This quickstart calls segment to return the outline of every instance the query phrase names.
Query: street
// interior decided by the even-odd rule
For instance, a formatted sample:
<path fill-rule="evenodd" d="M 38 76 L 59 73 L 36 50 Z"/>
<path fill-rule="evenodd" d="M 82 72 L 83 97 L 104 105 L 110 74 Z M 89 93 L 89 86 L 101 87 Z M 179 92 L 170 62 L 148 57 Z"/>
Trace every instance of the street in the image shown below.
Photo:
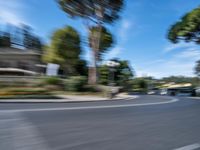
<path fill-rule="evenodd" d="M 6 150 L 75 150 L 146 150 L 187 150 L 200 149 L 200 100 L 182 97 L 152 96 L 144 95 L 136 99 L 124 101 L 123 100 L 115 101 L 109 101 L 77 103 L 0 103 L 0 150 Z"/>

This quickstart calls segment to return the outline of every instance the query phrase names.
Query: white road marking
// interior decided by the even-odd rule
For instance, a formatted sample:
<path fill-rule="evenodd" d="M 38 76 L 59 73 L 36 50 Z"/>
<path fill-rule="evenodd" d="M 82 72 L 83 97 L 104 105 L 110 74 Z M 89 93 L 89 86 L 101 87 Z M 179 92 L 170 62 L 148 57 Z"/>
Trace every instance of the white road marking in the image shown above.
<path fill-rule="evenodd" d="M 200 148 L 200 144 L 199 143 L 195 143 L 195 144 L 185 146 L 180 148 L 174 149 L 175 150 L 194 150 Z"/>
<path fill-rule="evenodd" d="M 128 104 L 116 105 L 112 105 L 96 106 L 91 106 L 75 107 L 70 107 L 54 108 L 44 108 L 28 109 L 24 109 L 8 110 L 1 110 L 0 112 L 27 112 L 44 111 L 51 111 L 68 110 L 82 110 L 95 109 L 112 108 L 120 108 L 127 107 L 144 106 L 155 105 L 168 104 L 173 103 L 179 101 L 178 99 L 171 99 L 173 100 L 162 102 L 149 103 L 137 104 Z"/>

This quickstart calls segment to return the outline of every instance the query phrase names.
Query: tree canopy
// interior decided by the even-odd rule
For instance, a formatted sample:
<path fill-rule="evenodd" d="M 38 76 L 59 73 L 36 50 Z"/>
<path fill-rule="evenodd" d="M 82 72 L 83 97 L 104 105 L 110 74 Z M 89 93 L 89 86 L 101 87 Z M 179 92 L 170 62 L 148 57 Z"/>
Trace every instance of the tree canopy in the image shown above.
<path fill-rule="evenodd" d="M 200 44 L 200 7 L 197 8 L 188 13 L 179 20 L 178 22 L 171 26 L 171 27 L 168 34 L 168 39 L 174 43 L 176 43 L 180 41 L 181 40 L 188 42 L 192 41 L 198 43 L 196 44 Z"/>
<path fill-rule="evenodd" d="M 78 17 L 90 20 L 91 21 L 96 23 L 100 21 L 101 23 L 105 22 L 106 23 L 111 23 L 118 19 L 119 17 L 119 13 L 123 6 L 124 2 L 123 0 L 57 0 L 62 10 L 64 11 L 72 17 Z"/>
<path fill-rule="evenodd" d="M 79 34 L 75 29 L 70 26 L 64 27 L 66 28 L 56 30 L 53 34 L 51 38 L 51 42 L 49 46 L 47 46 L 44 55 L 44 60 L 47 62 L 59 64 L 63 70 L 64 70 L 65 74 L 70 75 L 76 73 L 76 69 L 78 66 L 76 65 L 83 65 L 83 63 L 84 62 L 80 61 L 81 48 L 80 43 L 81 45 L 81 40 Z"/>
<path fill-rule="evenodd" d="M 119 63 L 119 66 L 116 66 L 113 71 L 114 71 L 114 81 L 117 85 L 125 87 L 127 86 L 129 81 L 133 78 L 134 74 L 132 68 L 130 66 L 129 62 L 125 60 L 114 59 L 110 60 L 118 63 Z M 100 78 L 99 82 L 102 84 L 107 85 L 111 82 L 112 82 L 110 78 L 111 74 L 110 69 L 107 65 L 103 65 L 99 67 L 99 74 Z"/>
<path fill-rule="evenodd" d="M 148 89 L 149 80 L 145 78 L 141 77 L 137 78 L 134 78 L 131 83 L 132 85 L 132 89 L 135 93 L 136 92 L 146 93 Z"/>
<path fill-rule="evenodd" d="M 98 78 L 97 75 L 97 71 L 96 66 L 97 68 L 97 62 L 99 57 L 102 53 L 101 52 L 106 50 L 104 49 L 110 45 L 108 45 L 105 47 L 101 45 L 101 39 L 102 34 L 103 26 L 105 23 L 110 24 L 112 23 L 119 18 L 119 13 L 122 9 L 124 5 L 124 0 L 56 0 L 63 11 L 67 13 L 70 17 L 75 18 L 80 18 L 84 20 L 87 28 L 89 29 L 87 30 L 93 29 L 97 28 L 96 32 L 91 32 L 96 34 L 91 34 L 90 39 L 90 45 L 93 40 L 92 45 L 89 46 L 91 47 L 93 52 L 92 54 L 91 67 L 89 71 L 89 76 L 88 80 L 89 84 L 96 84 Z M 92 26 L 97 26 L 97 27 L 92 28 L 94 27 Z"/>

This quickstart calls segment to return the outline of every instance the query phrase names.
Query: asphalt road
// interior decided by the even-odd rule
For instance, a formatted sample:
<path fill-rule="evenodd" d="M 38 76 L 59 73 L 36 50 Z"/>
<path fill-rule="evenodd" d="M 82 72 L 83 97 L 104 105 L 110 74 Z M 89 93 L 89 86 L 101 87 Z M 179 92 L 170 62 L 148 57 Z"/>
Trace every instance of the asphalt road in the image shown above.
<path fill-rule="evenodd" d="M 98 102 L 76 103 L 56 103 L 28 104 L 24 103 L 20 104 L 15 103 L 11 104 L 4 103 L 0 103 L 0 150 L 73 150 L 175 150 L 187 150 L 200 149 L 200 100 L 191 99 L 182 97 L 178 97 L 179 101 L 173 97 L 153 96 L 141 96 L 138 98 L 133 100 L 123 101 L 106 101 Z"/>

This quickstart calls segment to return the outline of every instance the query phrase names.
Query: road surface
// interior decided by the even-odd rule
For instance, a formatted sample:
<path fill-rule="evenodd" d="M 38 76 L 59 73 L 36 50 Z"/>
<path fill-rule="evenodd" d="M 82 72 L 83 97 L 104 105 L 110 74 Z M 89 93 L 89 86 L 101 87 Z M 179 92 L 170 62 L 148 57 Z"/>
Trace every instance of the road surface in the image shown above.
<path fill-rule="evenodd" d="M 200 100 L 181 97 L 147 96 L 141 96 L 138 98 L 133 100 L 121 101 L 107 101 L 97 102 L 75 103 L 36 103 L 32 104 L 20 103 L 0 103 L 0 149 L 3 150 L 72 150 L 195 150 L 200 149 Z"/>

